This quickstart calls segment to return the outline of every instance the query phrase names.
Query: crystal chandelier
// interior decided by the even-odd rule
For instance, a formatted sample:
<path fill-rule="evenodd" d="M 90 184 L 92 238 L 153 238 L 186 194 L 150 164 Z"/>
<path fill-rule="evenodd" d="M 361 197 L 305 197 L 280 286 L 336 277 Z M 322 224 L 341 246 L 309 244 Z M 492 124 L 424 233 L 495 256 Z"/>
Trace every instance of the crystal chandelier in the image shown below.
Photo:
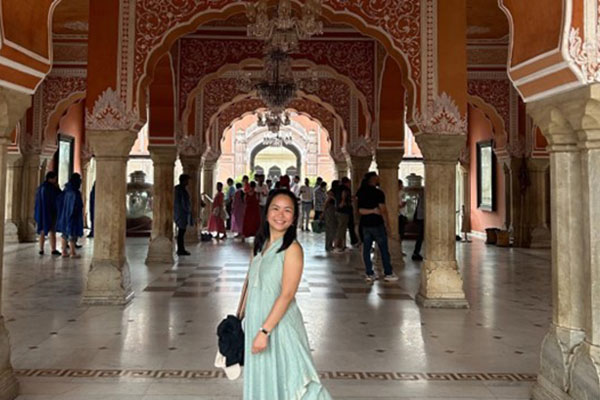
<path fill-rule="evenodd" d="M 293 12 L 291 0 L 280 0 L 278 4 L 276 17 L 275 15 L 271 20 L 268 13 L 268 0 L 260 0 L 255 3 L 247 3 L 247 15 L 250 23 L 247 27 L 248 36 L 267 42 L 269 49 L 278 49 L 287 53 L 296 51 L 298 47 L 298 40 L 307 39 L 314 35 L 318 35 L 323 33 L 323 23 L 317 19 L 321 16 L 321 0 L 308 0 L 301 6 L 302 14 L 300 18 L 296 17 Z"/>
<path fill-rule="evenodd" d="M 265 77 L 256 86 L 258 95 L 272 111 L 282 111 L 289 104 L 296 94 L 297 86 L 292 73 L 291 61 L 288 54 L 280 50 L 273 50 L 265 56 Z"/>

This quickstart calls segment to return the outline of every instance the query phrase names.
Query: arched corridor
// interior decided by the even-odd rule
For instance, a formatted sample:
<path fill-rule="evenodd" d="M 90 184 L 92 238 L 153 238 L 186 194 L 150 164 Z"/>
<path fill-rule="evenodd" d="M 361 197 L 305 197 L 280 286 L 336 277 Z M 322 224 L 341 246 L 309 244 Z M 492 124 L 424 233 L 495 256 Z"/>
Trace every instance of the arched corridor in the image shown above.
<path fill-rule="evenodd" d="M 216 326 L 225 315 L 234 313 L 255 239 L 261 264 L 275 231 L 290 240 L 296 230 L 305 252 L 305 269 L 300 271 L 301 254 L 294 245 L 286 265 L 301 282 L 295 297 L 288 279 L 275 279 L 278 306 L 254 303 L 274 311 L 257 343 L 245 341 L 246 359 L 255 361 L 248 349 L 267 349 L 271 331 L 288 313 L 294 297 L 305 314 L 307 342 L 299 318 L 280 344 L 293 337 L 306 368 L 277 367 L 287 378 L 300 369 L 302 389 L 281 378 L 254 387 L 274 386 L 277 394 L 244 400 L 285 400 L 324 385 L 336 399 L 479 399 L 600 400 L 600 106 L 600 0 L 382 0 L 2 0 L 0 4 L 0 286 L 0 400 L 176 400 L 241 398 L 246 379 L 230 382 L 215 365 Z M 264 222 L 268 193 L 283 185 L 287 214 Z M 278 353 L 292 347 L 272 345 Z M 300 208 L 301 221 L 290 215 Z"/>

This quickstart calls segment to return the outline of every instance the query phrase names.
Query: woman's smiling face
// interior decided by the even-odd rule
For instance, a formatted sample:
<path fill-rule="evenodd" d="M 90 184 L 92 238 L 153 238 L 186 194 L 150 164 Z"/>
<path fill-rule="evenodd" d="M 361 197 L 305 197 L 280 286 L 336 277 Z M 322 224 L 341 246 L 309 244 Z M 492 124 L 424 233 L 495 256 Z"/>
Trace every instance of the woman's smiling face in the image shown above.
<path fill-rule="evenodd" d="M 295 206 L 289 196 L 283 195 L 278 195 L 271 200 L 267 214 L 267 220 L 271 229 L 281 232 L 285 232 L 292 224 L 294 219 Z"/>

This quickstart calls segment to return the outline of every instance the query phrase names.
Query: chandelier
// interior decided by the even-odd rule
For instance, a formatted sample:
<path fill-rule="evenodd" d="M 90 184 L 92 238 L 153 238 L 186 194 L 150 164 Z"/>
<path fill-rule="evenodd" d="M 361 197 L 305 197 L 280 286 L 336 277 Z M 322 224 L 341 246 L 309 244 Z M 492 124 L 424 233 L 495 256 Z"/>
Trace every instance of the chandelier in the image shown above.
<path fill-rule="evenodd" d="M 288 131 L 285 139 L 280 132 L 281 125 L 286 126 L 290 124 L 289 114 L 284 110 L 295 97 L 298 87 L 293 75 L 290 53 L 297 51 L 299 40 L 308 38 L 314 35 L 323 34 L 323 23 L 317 19 L 321 16 L 321 0 L 307 0 L 301 7 L 301 18 L 296 17 L 293 12 L 291 0 L 279 0 L 276 14 L 272 19 L 268 14 L 268 0 L 258 0 L 256 3 L 247 3 L 247 17 L 250 22 L 247 28 L 247 36 L 265 41 L 264 76 L 254 87 L 259 98 L 264 102 L 268 109 L 266 113 L 258 114 L 258 126 L 267 127 L 268 132 L 263 141 L 264 145 L 279 146 L 291 140 L 291 135 Z M 250 86 L 251 79 L 247 76 L 241 79 L 242 86 Z"/>
<path fill-rule="evenodd" d="M 287 53 L 297 51 L 299 39 L 307 39 L 314 35 L 318 35 L 323 33 L 323 23 L 317 19 L 321 16 L 321 0 L 307 0 L 301 7 L 302 14 L 300 18 L 296 17 L 293 12 L 291 0 L 280 0 L 278 4 L 276 16 L 270 19 L 268 12 L 268 0 L 260 0 L 255 3 L 247 3 L 247 15 L 250 23 L 247 27 L 248 36 L 265 41 L 268 45 L 268 49 L 278 49 Z"/>
<path fill-rule="evenodd" d="M 263 100 L 268 107 L 274 111 L 281 111 L 289 104 L 296 94 L 297 86 L 293 76 L 292 71 L 290 56 L 286 53 L 280 50 L 274 50 L 265 55 L 264 79 L 257 83 L 256 88 L 259 98 Z"/>

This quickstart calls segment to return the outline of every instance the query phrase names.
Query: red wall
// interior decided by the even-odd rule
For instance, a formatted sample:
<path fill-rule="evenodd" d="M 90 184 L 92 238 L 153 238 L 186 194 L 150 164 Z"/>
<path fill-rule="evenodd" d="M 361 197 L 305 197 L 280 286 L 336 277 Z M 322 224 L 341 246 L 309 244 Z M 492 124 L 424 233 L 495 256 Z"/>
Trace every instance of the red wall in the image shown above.
<path fill-rule="evenodd" d="M 496 167 L 496 211 L 492 212 L 487 211 L 483 211 L 477 208 L 477 142 L 493 139 L 493 133 L 491 124 L 482 111 L 469 105 L 468 110 L 468 143 L 470 155 L 470 174 L 471 228 L 473 231 L 484 232 L 486 228 L 493 227 L 502 228 L 504 224 L 506 211 L 505 200 L 505 185 L 503 173 L 501 165 L 497 162 Z"/>
<path fill-rule="evenodd" d="M 75 139 L 74 144 L 74 172 L 82 174 L 81 165 L 81 151 L 83 142 L 84 128 L 84 102 L 77 102 L 69 107 L 65 115 L 60 120 L 58 132 L 67 135 L 71 136 Z"/>

